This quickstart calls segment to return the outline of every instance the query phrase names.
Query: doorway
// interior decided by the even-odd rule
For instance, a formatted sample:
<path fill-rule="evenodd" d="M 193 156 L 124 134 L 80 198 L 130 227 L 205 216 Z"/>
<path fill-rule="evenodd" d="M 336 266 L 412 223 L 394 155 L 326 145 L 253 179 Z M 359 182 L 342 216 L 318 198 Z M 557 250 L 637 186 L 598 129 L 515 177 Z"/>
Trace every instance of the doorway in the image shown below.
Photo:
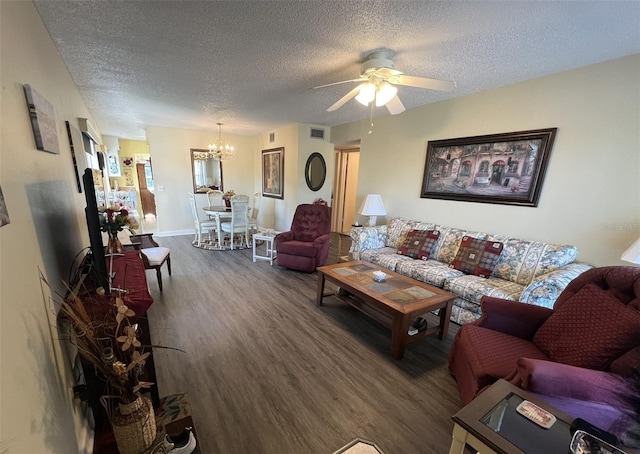
<path fill-rule="evenodd" d="M 360 148 L 335 149 L 335 169 L 334 186 L 332 196 L 332 231 L 348 235 L 354 222 L 356 213 L 356 197 L 358 173 L 360 153 Z"/>
<path fill-rule="evenodd" d="M 136 169 L 137 177 L 140 193 L 141 210 L 142 210 L 143 217 L 150 215 L 156 216 L 156 211 L 155 196 L 153 192 L 154 186 L 150 160 L 143 163 L 136 163 Z"/>

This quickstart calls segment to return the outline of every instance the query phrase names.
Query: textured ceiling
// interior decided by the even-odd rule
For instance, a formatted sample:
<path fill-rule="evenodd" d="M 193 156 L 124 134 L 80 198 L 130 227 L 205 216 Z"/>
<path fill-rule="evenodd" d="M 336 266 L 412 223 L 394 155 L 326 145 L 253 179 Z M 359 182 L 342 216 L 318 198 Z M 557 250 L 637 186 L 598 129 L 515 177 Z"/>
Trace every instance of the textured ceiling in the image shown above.
<path fill-rule="evenodd" d="M 457 1 L 205 1 L 41 0 L 34 3 L 103 134 L 142 140 L 149 125 L 217 131 L 216 122 L 224 122 L 223 132 L 251 135 L 299 122 L 332 126 L 369 117 L 369 109 L 353 100 L 334 113 L 325 110 L 357 84 L 345 84 L 314 90 L 310 87 L 358 77 L 363 56 L 372 49 L 387 48 L 396 52 L 395 67 L 406 74 L 455 81 L 457 88 L 452 94 L 401 86 L 397 93 L 407 109 L 640 52 L 640 1 Z M 378 108 L 375 115 L 389 115 L 384 107 Z"/>

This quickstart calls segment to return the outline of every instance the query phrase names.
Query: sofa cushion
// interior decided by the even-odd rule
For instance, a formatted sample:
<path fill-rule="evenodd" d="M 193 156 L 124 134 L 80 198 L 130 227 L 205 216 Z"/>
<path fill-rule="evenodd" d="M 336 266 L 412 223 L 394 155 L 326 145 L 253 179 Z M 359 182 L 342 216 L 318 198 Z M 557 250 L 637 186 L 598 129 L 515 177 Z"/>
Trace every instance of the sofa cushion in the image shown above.
<path fill-rule="evenodd" d="M 576 259 L 578 252 L 576 246 L 554 244 L 532 241 L 528 241 L 496 235 L 490 235 L 487 239 L 491 241 L 500 241 L 504 244 L 502 253 L 493 271 L 493 276 L 518 283 L 522 285 L 528 285 L 536 277 L 567 265 Z"/>
<path fill-rule="evenodd" d="M 360 260 L 366 261 L 375 264 L 393 271 L 397 271 L 397 264 L 404 261 L 413 261 L 414 259 L 410 257 L 397 254 L 396 248 L 386 247 L 382 248 L 362 251 L 360 255 Z"/>
<path fill-rule="evenodd" d="M 464 236 L 461 241 L 457 254 L 449 266 L 462 271 L 466 274 L 471 274 L 486 278 L 490 277 L 503 249 L 503 244 L 499 242 L 488 241 L 470 237 L 471 236 Z"/>
<path fill-rule="evenodd" d="M 434 230 L 434 223 L 423 222 L 412 220 L 408 220 L 398 217 L 396 217 L 389 220 L 387 228 L 387 235 L 386 246 L 397 250 L 404 242 L 407 234 L 412 230 Z"/>
<path fill-rule="evenodd" d="M 524 286 L 508 281 L 496 278 L 485 278 L 474 275 L 463 275 L 446 280 L 443 289 L 467 300 L 479 304 L 483 296 L 490 296 L 517 301 L 524 288 Z"/>
<path fill-rule="evenodd" d="M 430 257 L 441 232 L 434 230 L 411 230 L 407 235 L 402 245 L 398 250 L 398 254 L 405 255 L 412 258 L 423 260 L 428 260 Z"/>
<path fill-rule="evenodd" d="M 612 295 L 593 284 L 587 284 L 554 312 L 534 335 L 533 342 L 554 361 L 585 368 L 601 370 L 606 368 L 612 361 L 640 343 L 640 313 L 634 309 L 627 307 Z"/>
<path fill-rule="evenodd" d="M 407 276 L 437 287 L 442 288 L 446 280 L 464 275 L 461 271 L 449 268 L 447 265 L 434 260 L 419 260 L 409 259 L 398 263 L 395 271 Z M 397 254 L 395 255 L 398 257 L 409 258 Z"/>
<path fill-rule="evenodd" d="M 467 236 L 480 239 L 486 239 L 486 233 L 463 230 L 444 226 L 436 226 L 436 228 L 441 234 L 431 258 L 447 265 L 450 264 L 455 257 L 463 237 Z"/>

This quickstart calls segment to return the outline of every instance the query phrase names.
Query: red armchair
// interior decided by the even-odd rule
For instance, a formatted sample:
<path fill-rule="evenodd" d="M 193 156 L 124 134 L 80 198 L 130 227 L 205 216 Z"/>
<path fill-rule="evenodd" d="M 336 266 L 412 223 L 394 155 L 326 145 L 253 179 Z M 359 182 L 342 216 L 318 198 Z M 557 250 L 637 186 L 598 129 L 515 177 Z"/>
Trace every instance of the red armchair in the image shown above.
<path fill-rule="evenodd" d="M 572 416 L 580 417 L 605 430 L 610 430 L 618 436 L 628 431 L 630 421 L 637 419 L 639 407 L 640 375 L 640 267 L 611 266 L 591 269 L 580 275 L 569 284 L 557 300 L 553 310 L 498 298 L 484 297 L 481 302 L 482 316 L 476 321 L 461 327 L 454 340 L 449 357 L 449 370 L 456 380 L 464 405 L 498 379 L 502 378 L 535 393 Z"/>
<path fill-rule="evenodd" d="M 300 271 L 313 272 L 317 267 L 325 264 L 328 256 L 330 240 L 331 216 L 331 208 L 325 205 L 315 204 L 303 204 L 298 206 L 295 212 L 290 230 L 279 234 L 275 238 L 278 265 L 287 268 Z"/>

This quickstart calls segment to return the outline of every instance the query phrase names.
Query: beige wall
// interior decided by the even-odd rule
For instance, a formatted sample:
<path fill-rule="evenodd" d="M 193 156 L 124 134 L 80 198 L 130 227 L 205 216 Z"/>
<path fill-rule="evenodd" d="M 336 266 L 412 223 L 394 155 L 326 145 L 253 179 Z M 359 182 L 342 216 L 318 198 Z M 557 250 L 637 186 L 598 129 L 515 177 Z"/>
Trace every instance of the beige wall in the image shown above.
<path fill-rule="evenodd" d="M 616 60 L 452 100 L 408 110 L 397 116 L 386 115 L 375 118 L 373 134 L 367 134 L 369 123 L 365 120 L 332 128 L 332 140 L 337 144 L 361 139 L 361 156 L 358 183 L 358 207 L 366 193 L 378 193 L 382 195 L 388 215 L 431 221 L 457 227 L 510 235 L 521 238 L 576 245 L 580 251 L 579 260 L 598 265 L 630 265 L 619 260 L 620 255 L 640 234 L 640 54 Z M 521 207 L 420 198 L 427 141 L 544 128 L 557 127 L 558 131 L 537 207 Z"/>
<path fill-rule="evenodd" d="M 298 164 L 296 175 L 298 187 L 296 199 L 298 204 L 305 203 L 312 203 L 315 199 L 320 198 L 325 199 L 330 205 L 331 201 L 332 187 L 335 166 L 334 149 L 333 144 L 329 142 L 330 131 L 330 127 L 314 126 L 306 124 L 299 124 L 299 143 L 298 147 L 299 151 Z M 317 191 L 310 190 L 306 184 L 305 171 L 306 164 L 309 157 L 313 152 L 318 152 L 323 156 L 327 168 L 325 181 L 321 189 Z M 311 138 L 311 128 L 325 129 L 325 139 Z"/>
<path fill-rule="evenodd" d="M 269 143 L 269 132 L 252 137 L 223 133 L 224 138 L 233 144 L 236 150 L 232 158 L 222 163 L 224 188 L 249 195 L 262 190 L 261 177 L 261 150 L 285 147 L 284 180 L 284 199 L 263 197 L 260 203 L 259 225 L 266 228 L 273 228 L 281 231 L 289 228 L 295 209 L 299 203 L 309 203 L 319 196 L 330 201 L 333 170 L 333 146 L 328 140 L 310 139 L 310 124 L 294 124 L 272 131 L 275 135 L 275 142 Z M 153 167 L 156 196 L 158 236 L 193 233 L 193 222 L 186 192 L 193 192 L 191 163 L 189 149 L 194 148 L 206 149 L 215 132 L 161 127 L 147 127 L 147 136 Z M 307 188 L 304 177 L 304 166 L 309 155 L 316 151 L 323 154 L 328 168 L 327 180 L 321 191 L 313 192 Z M 205 194 L 196 194 L 198 208 L 207 204 Z"/>
<path fill-rule="evenodd" d="M 13 2 L 1 1 L 0 6 L 1 78 L 2 88 L 0 160 L 0 182 L 10 217 L 11 223 L 0 228 L 0 340 L 1 362 L 0 407 L 0 453 L 62 453 L 83 452 L 87 432 L 82 422 L 82 410 L 73 402 L 70 360 L 61 350 L 55 326 L 54 305 L 48 298 L 51 292 L 40 281 L 38 275 L 40 270 L 56 290 L 63 292 L 62 279 L 68 279 L 73 259 L 89 241 L 84 214 L 84 195 L 77 191 L 70 149 L 64 122 L 68 120 L 78 128 L 78 117 L 93 119 L 31 2 Z M 27 82 L 54 106 L 60 154 L 56 155 L 36 150 L 23 90 Z"/>
<path fill-rule="evenodd" d="M 217 135 L 217 131 L 207 131 L 160 127 L 148 127 L 147 132 L 147 140 L 153 166 L 157 215 L 158 236 L 182 234 L 190 234 L 194 231 L 192 215 L 188 200 L 187 193 L 193 191 L 190 148 L 207 149 L 208 145 Z M 237 194 L 254 194 L 254 149 L 252 137 L 227 134 L 223 130 L 223 137 L 235 146 L 235 153 L 232 158 L 222 163 L 224 190 L 234 189 Z M 197 194 L 198 208 L 206 205 L 206 194 Z"/>

